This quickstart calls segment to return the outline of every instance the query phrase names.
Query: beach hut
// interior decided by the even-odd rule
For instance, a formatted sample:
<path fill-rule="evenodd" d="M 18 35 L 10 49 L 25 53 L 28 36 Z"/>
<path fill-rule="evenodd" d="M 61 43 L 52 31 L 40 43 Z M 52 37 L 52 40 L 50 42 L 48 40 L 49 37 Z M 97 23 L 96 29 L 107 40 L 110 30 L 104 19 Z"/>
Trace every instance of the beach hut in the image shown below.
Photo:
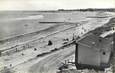
<path fill-rule="evenodd" d="M 92 69 L 103 70 L 111 65 L 109 65 L 109 64 L 111 53 L 111 44 L 110 44 L 111 42 L 109 38 L 104 38 L 97 36 L 93 34 L 91 34 L 87 36 L 80 40 L 81 41 L 76 42 L 76 46 L 75 57 L 75 64 L 78 70 L 79 69 L 86 69 L 84 68 Z"/>

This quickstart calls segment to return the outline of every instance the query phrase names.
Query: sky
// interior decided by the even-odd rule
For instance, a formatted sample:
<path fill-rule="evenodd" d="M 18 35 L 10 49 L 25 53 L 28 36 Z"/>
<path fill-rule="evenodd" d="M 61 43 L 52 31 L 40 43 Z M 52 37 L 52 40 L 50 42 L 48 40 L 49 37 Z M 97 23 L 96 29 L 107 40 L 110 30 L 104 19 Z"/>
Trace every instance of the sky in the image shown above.
<path fill-rule="evenodd" d="M 0 10 L 49 10 L 64 9 L 73 9 L 88 8 L 114 8 L 115 6 L 115 0 L 0 0 Z"/>

